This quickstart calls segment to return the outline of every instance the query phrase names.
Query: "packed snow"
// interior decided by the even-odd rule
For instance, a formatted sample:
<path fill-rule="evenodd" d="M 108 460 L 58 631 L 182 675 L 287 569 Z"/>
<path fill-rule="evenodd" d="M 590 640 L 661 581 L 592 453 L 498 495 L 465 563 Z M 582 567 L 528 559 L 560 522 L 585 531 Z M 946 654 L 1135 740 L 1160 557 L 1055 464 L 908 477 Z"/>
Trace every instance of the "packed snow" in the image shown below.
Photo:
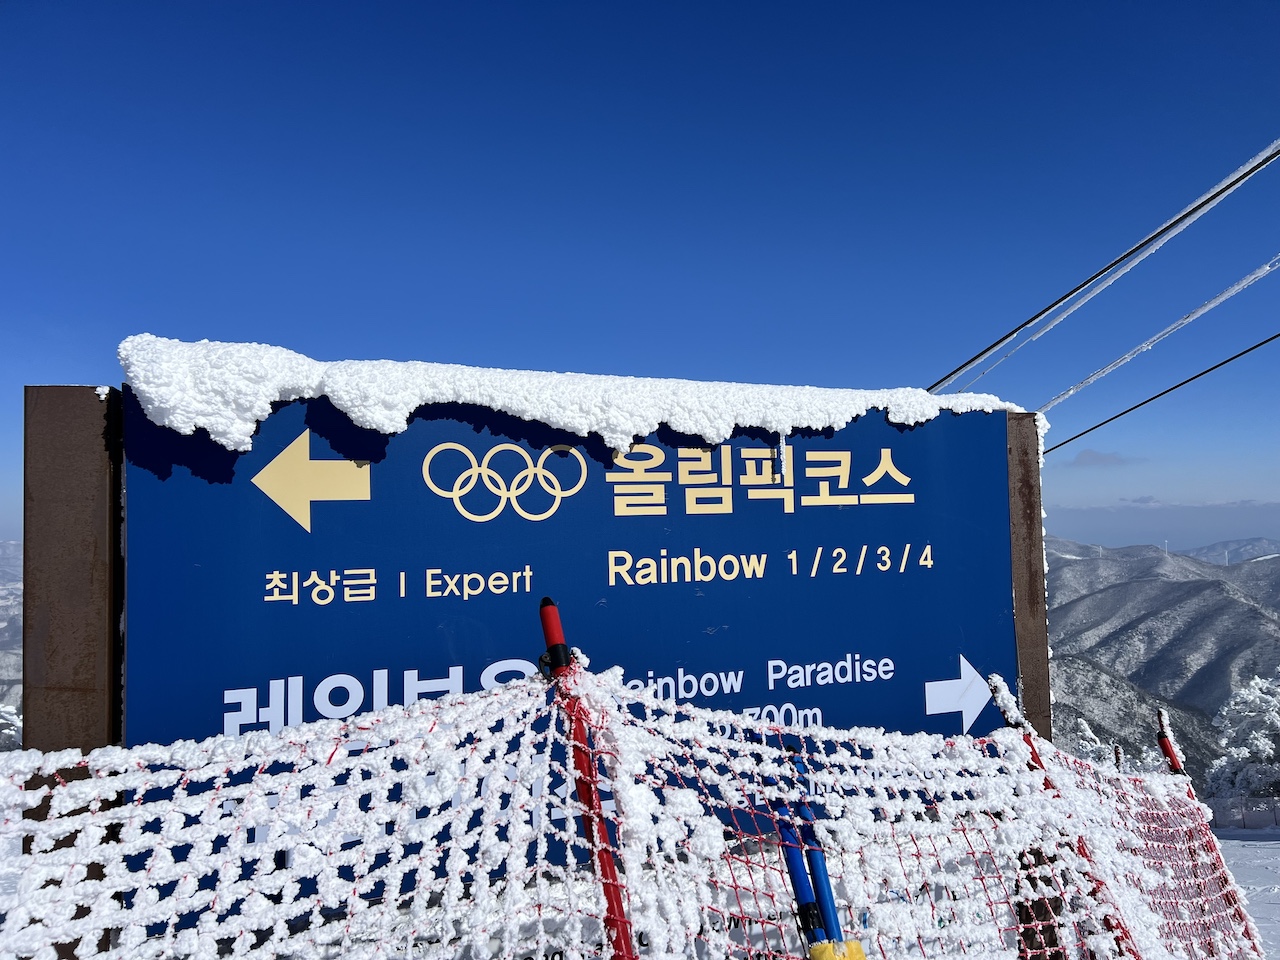
<path fill-rule="evenodd" d="M 359 426 L 392 435 L 404 431 L 413 412 L 423 404 L 457 402 L 480 405 L 585 437 L 594 433 L 613 449 L 625 452 L 636 438 L 650 435 L 662 424 L 715 445 L 729 438 L 737 427 L 759 427 L 786 437 L 798 429 L 838 429 L 874 409 L 883 411 L 891 422 L 915 426 L 947 412 L 1022 412 L 1022 408 L 987 394 L 933 395 L 919 388 L 865 390 L 747 384 L 480 368 L 451 364 L 378 360 L 320 362 L 281 347 L 254 343 L 186 342 L 139 333 L 121 342 L 118 353 L 128 382 L 150 420 L 188 436 L 201 427 L 220 445 L 234 451 L 249 451 L 257 425 L 271 413 L 273 403 L 325 396 Z"/>

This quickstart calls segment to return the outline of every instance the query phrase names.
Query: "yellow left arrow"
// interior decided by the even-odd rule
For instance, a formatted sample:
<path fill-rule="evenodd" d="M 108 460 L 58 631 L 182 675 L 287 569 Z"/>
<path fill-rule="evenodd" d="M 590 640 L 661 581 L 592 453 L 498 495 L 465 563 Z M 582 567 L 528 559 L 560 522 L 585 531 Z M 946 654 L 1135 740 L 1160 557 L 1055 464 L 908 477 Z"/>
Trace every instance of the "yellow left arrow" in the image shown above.
<path fill-rule="evenodd" d="M 307 531 L 311 532 L 311 506 L 314 501 L 371 500 L 369 463 L 343 460 L 311 460 L 310 455 L 310 432 L 308 428 L 252 478 L 252 482 Z"/>

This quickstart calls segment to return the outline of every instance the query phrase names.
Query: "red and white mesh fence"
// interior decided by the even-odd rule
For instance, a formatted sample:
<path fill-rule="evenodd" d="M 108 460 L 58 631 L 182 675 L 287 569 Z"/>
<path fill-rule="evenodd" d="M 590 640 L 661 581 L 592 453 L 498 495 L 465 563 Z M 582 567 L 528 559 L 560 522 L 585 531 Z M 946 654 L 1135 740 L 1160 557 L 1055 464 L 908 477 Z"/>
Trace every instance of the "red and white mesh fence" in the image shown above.
<path fill-rule="evenodd" d="M 0 849 L 15 852 L 0 862 L 0 955 L 23 957 L 455 957 L 567 958 L 616 954 L 659 957 L 808 957 L 785 840 L 802 810 L 825 857 L 843 940 L 859 942 L 870 958 L 979 955 L 1056 960 L 1261 957 L 1256 933 L 1185 777 L 1157 774 L 1139 778 L 1098 769 L 1012 728 L 980 739 L 768 726 L 627 690 L 616 671 L 596 676 L 573 668 L 559 694 L 537 679 L 490 691 L 235 739 L 51 754 L 30 751 L 0 755 Z M 601 802 L 607 851 L 584 839 L 566 700 L 576 701 Z M 602 882 L 601 854 L 611 857 L 619 878 L 612 903 Z"/>

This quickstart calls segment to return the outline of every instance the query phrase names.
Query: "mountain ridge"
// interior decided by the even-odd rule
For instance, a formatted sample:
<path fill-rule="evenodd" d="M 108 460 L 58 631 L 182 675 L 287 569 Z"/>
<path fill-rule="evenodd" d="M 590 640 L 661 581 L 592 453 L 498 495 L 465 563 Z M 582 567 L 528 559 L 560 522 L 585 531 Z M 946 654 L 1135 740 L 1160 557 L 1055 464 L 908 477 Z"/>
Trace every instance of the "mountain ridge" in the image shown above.
<path fill-rule="evenodd" d="M 1249 538 L 1223 541 L 1189 550 L 1177 551 L 1183 555 L 1214 564 L 1232 565 L 1263 558 L 1280 555 L 1280 541 L 1268 538 Z"/>
<path fill-rule="evenodd" d="M 1169 708 L 1176 738 L 1181 741 L 1197 781 L 1206 764 L 1222 752 L 1210 720 L 1233 691 L 1255 676 L 1274 676 L 1280 666 L 1280 557 L 1269 556 L 1277 542 L 1262 538 L 1221 542 L 1195 551 L 1169 552 L 1149 544 L 1123 548 L 1100 548 L 1046 535 L 1049 623 L 1055 711 L 1065 717 L 1082 715 L 1103 739 L 1132 744 L 1131 716 Z M 1082 748 L 1075 731 L 1063 728 L 1055 716 L 1055 729 L 1072 749 Z M 1232 553 L 1245 559 L 1227 566 L 1210 558 Z M 1085 698 L 1062 709 L 1064 699 Z M 1090 692 L 1106 689 L 1106 698 Z"/>

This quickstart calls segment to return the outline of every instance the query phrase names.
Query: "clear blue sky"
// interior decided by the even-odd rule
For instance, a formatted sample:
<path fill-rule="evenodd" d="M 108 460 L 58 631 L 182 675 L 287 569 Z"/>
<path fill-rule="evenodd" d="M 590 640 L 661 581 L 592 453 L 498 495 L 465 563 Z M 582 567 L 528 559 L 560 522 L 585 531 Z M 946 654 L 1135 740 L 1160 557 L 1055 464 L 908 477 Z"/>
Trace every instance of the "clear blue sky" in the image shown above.
<path fill-rule="evenodd" d="M 0 540 L 21 537 L 22 384 L 120 382 L 115 346 L 130 333 L 275 343 L 320 359 L 391 357 L 555 370 L 856 387 L 925 386 L 1117 255 L 1280 135 L 1280 5 L 1273 3 L 871 4 L 4 2 L 0 17 Z M 1050 533 L 1107 544 L 1168 541 L 1175 549 L 1243 535 L 1280 537 L 1280 342 L 1047 458 L 1043 481 Z M 1083 310 L 982 381 L 984 389 L 1033 409 L 1280 252 L 1280 162 Z M 1270 277 L 1052 413 L 1052 443 L 1280 330 L 1280 278 Z"/>

